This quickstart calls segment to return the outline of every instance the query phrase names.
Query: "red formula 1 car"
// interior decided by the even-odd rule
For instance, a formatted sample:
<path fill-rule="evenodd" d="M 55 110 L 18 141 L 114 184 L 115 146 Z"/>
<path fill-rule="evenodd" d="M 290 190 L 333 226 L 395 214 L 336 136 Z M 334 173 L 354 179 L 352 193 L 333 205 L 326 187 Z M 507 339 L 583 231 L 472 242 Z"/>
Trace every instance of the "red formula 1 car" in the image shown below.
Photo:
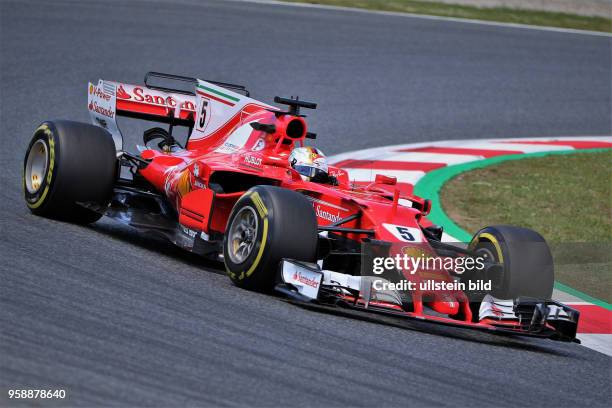
<path fill-rule="evenodd" d="M 254 100 L 243 86 L 159 73 L 147 73 L 144 86 L 100 80 L 88 88 L 88 106 L 93 125 L 68 121 L 46 121 L 35 132 L 25 156 L 23 185 L 26 204 L 33 213 L 79 223 L 91 223 L 105 215 L 144 231 L 161 233 L 177 245 L 195 253 L 223 261 L 229 278 L 238 286 L 259 291 L 275 291 L 303 304 L 398 322 L 417 320 L 504 333 L 528 335 L 575 342 L 579 312 L 550 299 L 554 280 L 551 254 L 541 235 L 527 229 L 505 226 L 487 227 L 478 232 L 468 245 L 442 243 L 442 228 L 426 222 L 431 202 L 422 198 L 401 194 L 394 178 L 378 174 L 370 185 L 352 185 L 346 171 L 324 163 L 324 158 L 315 148 L 302 148 L 306 139 L 314 139 L 300 110 L 317 108 L 315 104 L 295 99 L 274 98 L 285 110 Z M 124 150 L 117 115 L 168 124 L 146 130 L 137 155 Z M 172 134 L 177 127 L 187 127 L 188 140 L 183 147 Z"/>

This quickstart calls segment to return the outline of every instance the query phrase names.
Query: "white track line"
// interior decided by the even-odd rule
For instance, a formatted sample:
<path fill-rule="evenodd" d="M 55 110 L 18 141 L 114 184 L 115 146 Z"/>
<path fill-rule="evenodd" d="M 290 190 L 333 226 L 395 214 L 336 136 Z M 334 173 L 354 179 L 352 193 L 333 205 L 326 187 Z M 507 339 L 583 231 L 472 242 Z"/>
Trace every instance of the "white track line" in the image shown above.
<path fill-rule="evenodd" d="M 351 7 L 346 7 L 306 3 L 289 3 L 281 1 L 271 0 L 225 0 L 227 1 L 256 3 L 261 4 L 294 7 L 330 10 L 337 11 L 357 13 L 364 13 L 396 17 L 414 18 L 438 21 L 453 22 L 506 28 L 525 29 L 561 33 L 585 35 L 596 36 L 611 37 L 612 34 L 603 32 L 544 26 L 538 26 L 523 24 L 498 22 L 490 21 L 438 16 L 398 12 L 370 10 Z"/>

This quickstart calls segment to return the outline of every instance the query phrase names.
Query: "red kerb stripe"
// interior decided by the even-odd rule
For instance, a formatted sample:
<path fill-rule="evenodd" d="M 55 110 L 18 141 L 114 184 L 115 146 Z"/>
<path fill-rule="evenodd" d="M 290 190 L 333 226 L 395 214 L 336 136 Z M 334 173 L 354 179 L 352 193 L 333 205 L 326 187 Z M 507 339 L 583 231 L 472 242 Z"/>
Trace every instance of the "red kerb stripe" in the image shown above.
<path fill-rule="evenodd" d="M 596 305 L 572 305 L 571 302 L 567 305 L 579 311 L 580 311 L 580 316 L 578 330 L 579 333 L 589 333 L 608 334 L 612 334 L 612 311 Z"/>

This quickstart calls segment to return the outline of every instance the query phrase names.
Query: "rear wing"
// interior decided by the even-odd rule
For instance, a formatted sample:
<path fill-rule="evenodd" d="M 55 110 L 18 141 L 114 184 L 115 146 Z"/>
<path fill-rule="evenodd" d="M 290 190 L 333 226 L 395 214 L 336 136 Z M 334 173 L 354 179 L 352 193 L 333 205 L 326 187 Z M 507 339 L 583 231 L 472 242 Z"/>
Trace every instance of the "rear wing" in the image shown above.
<path fill-rule="evenodd" d="M 198 79 L 184 76 L 154 72 L 149 72 L 145 75 L 144 86 L 115 83 L 117 87 L 117 115 L 125 116 L 184 126 L 193 127 L 196 115 L 196 95 L 194 89 L 198 83 Z M 244 93 L 245 96 L 249 96 L 249 92 L 244 86 L 215 81 L 206 81 L 232 91 Z M 154 80 L 162 80 L 168 82 L 187 84 L 188 89 L 174 88 L 155 84 Z"/>
<path fill-rule="evenodd" d="M 196 112 L 197 102 L 195 88 L 199 79 L 177 75 L 154 72 L 148 72 L 145 76 L 144 85 L 135 85 L 111 81 L 99 80 L 98 85 L 89 84 L 88 101 L 88 109 L 93 123 L 106 129 L 113 137 L 118 151 L 122 149 L 122 136 L 116 122 L 116 116 L 121 116 L 158 122 L 181 126 L 189 127 L 191 132 L 198 116 Z M 248 97 L 250 93 L 244 86 L 216 81 L 205 81 Z M 171 83 L 178 87 L 165 86 L 164 83 Z M 186 86 L 182 89 L 177 86 L 182 84 Z"/>

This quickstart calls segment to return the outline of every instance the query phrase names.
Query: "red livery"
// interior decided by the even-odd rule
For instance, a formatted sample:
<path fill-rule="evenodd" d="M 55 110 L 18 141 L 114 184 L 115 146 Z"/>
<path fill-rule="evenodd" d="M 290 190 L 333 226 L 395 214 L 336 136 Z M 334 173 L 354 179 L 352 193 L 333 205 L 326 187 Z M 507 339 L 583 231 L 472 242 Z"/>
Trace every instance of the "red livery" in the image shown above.
<path fill-rule="evenodd" d="M 104 215 L 149 233 L 161 234 L 182 248 L 223 262 L 228 276 L 238 287 L 283 295 L 296 302 L 327 310 L 363 314 L 396 324 L 416 320 L 509 334 L 529 335 L 574 342 L 579 312 L 550 299 L 554 277 L 550 251 L 539 233 L 519 227 L 495 226 L 482 228 L 468 244 L 442 242 L 442 228 L 426 221 L 432 203 L 426 199 L 402 193 L 394 177 L 376 174 L 370 184 L 353 184 L 345 170 L 328 164 L 322 152 L 305 144 L 317 136 L 309 130 L 302 110 L 316 108 L 316 104 L 296 99 L 274 98 L 281 108 L 252 99 L 244 86 L 166 74 L 148 73 L 143 86 L 107 81 L 89 84 L 88 103 L 92 124 L 63 121 L 46 121 L 36 130 L 25 155 L 23 184 L 25 200 L 32 213 L 79 223 L 92 223 Z M 168 127 L 152 127 L 144 132 L 142 144 L 131 150 L 123 148 L 124 138 L 115 119 L 119 116 L 158 122 Z M 186 128 L 187 138 L 185 144 L 175 138 L 176 128 Z"/>

